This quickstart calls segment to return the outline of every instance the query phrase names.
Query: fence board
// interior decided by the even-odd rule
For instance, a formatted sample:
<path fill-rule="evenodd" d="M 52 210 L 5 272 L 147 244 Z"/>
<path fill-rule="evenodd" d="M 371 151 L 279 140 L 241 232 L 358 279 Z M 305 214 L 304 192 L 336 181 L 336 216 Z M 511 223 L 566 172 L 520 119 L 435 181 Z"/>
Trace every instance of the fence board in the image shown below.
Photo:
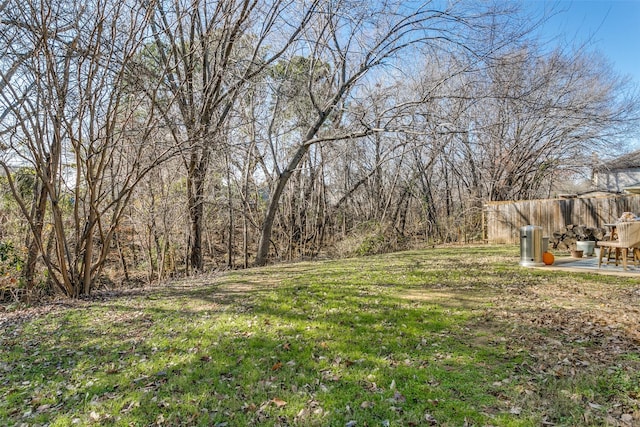
<path fill-rule="evenodd" d="M 613 222 L 624 212 L 633 212 L 640 215 L 640 195 L 618 195 L 606 197 L 535 200 L 512 202 L 489 202 L 484 207 L 484 213 L 486 232 L 485 240 L 491 243 L 519 243 L 520 227 L 527 225 L 540 225 L 543 229 L 543 235 L 550 236 L 553 231 L 561 230 L 567 225 L 572 224 L 585 225 L 589 227 L 603 227 L 603 224 Z"/>

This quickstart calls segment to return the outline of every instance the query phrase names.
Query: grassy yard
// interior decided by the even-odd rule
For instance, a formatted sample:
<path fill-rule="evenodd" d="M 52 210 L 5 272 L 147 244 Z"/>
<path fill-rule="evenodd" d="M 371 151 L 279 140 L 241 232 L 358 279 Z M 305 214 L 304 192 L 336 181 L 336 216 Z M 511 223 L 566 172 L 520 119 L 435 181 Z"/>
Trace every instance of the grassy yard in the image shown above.
<path fill-rule="evenodd" d="M 237 426 L 261 425 L 296 426 L 539 426 L 640 425 L 640 281 L 636 279 L 521 268 L 516 246 L 430 249 L 356 259 L 288 264 L 178 281 L 150 289 L 99 294 L 87 301 L 63 302 L 24 309 L 0 308 L 0 425 Z"/>

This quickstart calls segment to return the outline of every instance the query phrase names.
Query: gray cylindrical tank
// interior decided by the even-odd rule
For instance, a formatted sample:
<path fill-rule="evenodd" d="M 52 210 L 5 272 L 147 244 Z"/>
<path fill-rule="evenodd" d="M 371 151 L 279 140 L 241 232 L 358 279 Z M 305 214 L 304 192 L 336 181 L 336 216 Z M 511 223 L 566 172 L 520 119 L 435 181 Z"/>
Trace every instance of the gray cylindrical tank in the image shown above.
<path fill-rule="evenodd" d="M 521 255 L 520 266 L 540 266 L 544 265 L 542 258 L 543 249 L 542 246 L 543 241 L 542 238 L 542 227 L 533 225 L 522 226 L 520 230 L 520 251 Z"/>

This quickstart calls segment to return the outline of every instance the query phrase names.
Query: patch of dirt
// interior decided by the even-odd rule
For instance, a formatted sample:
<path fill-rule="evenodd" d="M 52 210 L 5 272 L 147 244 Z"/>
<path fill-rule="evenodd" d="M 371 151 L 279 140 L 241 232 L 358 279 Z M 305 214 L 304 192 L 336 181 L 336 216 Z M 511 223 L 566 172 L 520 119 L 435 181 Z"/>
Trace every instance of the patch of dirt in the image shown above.
<path fill-rule="evenodd" d="M 509 331 L 504 341 L 508 349 L 516 353 L 525 353 L 533 363 L 523 364 L 519 370 L 531 388 L 530 395 L 540 399 L 535 384 L 551 381 L 559 381 L 564 384 L 579 383 L 581 378 L 603 375 L 607 377 L 618 375 L 636 379 L 640 364 L 640 286 L 627 286 L 611 284 L 594 284 L 587 281 L 583 283 L 561 280 L 556 283 L 515 287 L 491 299 L 491 306 L 484 311 L 482 319 L 473 327 L 502 332 Z M 618 426 L 640 426 L 640 395 L 637 391 L 622 391 L 608 402 L 592 402 L 588 396 L 547 396 L 529 404 L 533 406 L 553 405 L 553 399 L 565 398 L 580 401 L 584 404 L 585 425 L 599 424 Z"/>
<path fill-rule="evenodd" d="M 541 327 L 555 332 L 570 341 L 583 340 L 593 341 L 595 337 L 607 336 L 620 340 L 622 345 L 633 351 L 640 350 L 640 286 L 632 288 L 613 285 L 593 284 L 588 283 L 569 285 L 565 283 L 547 284 L 540 286 L 530 286 L 519 288 L 517 292 L 507 292 L 492 301 L 494 305 L 493 314 L 500 318 L 526 326 Z"/>
<path fill-rule="evenodd" d="M 195 305 L 191 308 L 196 311 L 218 309 L 223 305 L 230 303 L 262 289 L 266 289 L 268 285 L 273 285 L 273 282 L 268 283 L 264 280 L 258 280 L 250 282 L 224 281 L 218 281 L 219 274 L 213 272 L 212 274 L 175 280 L 170 282 L 134 287 L 105 290 L 96 290 L 89 296 L 83 296 L 77 299 L 69 299 L 61 297 L 44 298 L 33 304 L 0 304 L 0 333 L 10 326 L 17 326 L 34 318 L 71 308 L 87 307 L 97 303 L 141 296 L 149 298 L 167 298 L 189 296 L 206 300 L 202 306 Z"/>
<path fill-rule="evenodd" d="M 467 290 L 455 290 L 451 289 L 443 290 L 436 290 L 430 289 L 427 293 L 424 290 L 414 289 L 402 292 L 401 298 L 410 300 L 411 301 L 419 301 L 450 306 L 457 306 L 461 308 L 474 308 L 486 301 L 486 295 L 481 295 L 476 289 L 472 290 L 470 288 Z"/>
<path fill-rule="evenodd" d="M 71 301 L 62 300 L 58 301 L 51 301 L 33 306 L 0 306 L 0 334 L 10 325 L 17 325 L 28 321 L 34 318 L 46 315 L 53 312 L 62 310 L 68 307 L 76 305 L 78 301 Z"/>

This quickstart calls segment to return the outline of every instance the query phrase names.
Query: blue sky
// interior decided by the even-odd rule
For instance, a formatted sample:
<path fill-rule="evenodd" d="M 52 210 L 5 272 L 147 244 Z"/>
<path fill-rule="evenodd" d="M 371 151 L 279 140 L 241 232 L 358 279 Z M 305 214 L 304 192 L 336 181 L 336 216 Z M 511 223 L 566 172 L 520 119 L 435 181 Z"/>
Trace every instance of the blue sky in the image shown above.
<path fill-rule="evenodd" d="M 542 28 L 545 40 L 555 40 L 573 45 L 588 43 L 591 49 L 600 51 L 610 60 L 614 70 L 621 74 L 633 76 L 636 84 L 640 85 L 640 0 L 560 0 L 556 1 L 524 0 L 524 4 L 539 11 L 545 9 L 558 11 Z"/>

